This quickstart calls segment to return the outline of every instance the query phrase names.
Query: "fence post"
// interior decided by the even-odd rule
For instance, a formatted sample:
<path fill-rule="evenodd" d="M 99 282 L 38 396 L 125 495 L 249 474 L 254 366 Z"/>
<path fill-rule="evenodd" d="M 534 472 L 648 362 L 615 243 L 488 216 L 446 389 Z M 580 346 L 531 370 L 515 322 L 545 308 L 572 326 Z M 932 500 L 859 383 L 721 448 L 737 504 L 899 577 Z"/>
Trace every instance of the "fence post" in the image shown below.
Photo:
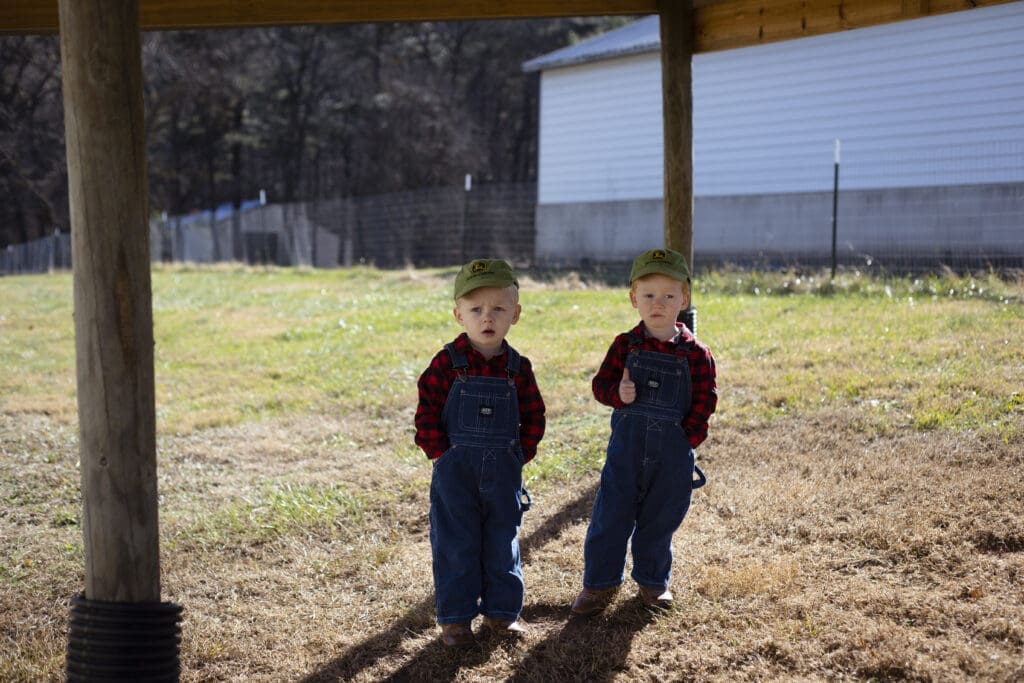
<path fill-rule="evenodd" d="M 835 139 L 834 166 L 832 214 L 831 265 L 831 279 L 834 280 L 836 275 L 837 261 L 837 214 L 838 192 L 840 157 L 840 139 Z"/>
<path fill-rule="evenodd" d="M 464 263 L 467 259 L 466 245 L 467 223 L 469 194 L 472 187 L 472 175 L 467 173 L 464 180 L 464 188 L 460 226 L 460 263 Z"/>
<path fill-rule="evenodd" d="M 310 265 L 313 269 L 317 269 L 317 255 L 318 247 L 317 238 L 318 224 L 313 221 L 308 221 L 308 211 L 307 213 L 307 220 L 310 224 L 311 228 Z"/>

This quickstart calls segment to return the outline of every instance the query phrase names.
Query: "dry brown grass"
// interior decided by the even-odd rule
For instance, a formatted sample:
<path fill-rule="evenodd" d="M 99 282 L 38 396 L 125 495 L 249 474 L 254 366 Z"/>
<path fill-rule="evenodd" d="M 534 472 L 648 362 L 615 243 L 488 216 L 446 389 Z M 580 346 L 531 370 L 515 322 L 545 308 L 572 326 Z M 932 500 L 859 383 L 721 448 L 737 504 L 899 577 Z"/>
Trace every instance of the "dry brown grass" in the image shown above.
<path fill-rule="evenodd" d="M 934 432 L 911 432 L 879 437 L 859 429 L 857 415 L 837 413 L 787 419 L 759 428 L 719 427 L 700 455 L 712 482 L 696 495 L 692 512 L 676 536 L 675 608 L 662 616 L 641 609 L 628 582 L 606 615 L 584 622 L 568 619 L 568 607 L 580 583 L 583 537 L 597 480 L 596 472 L 568 484 L 540 486 L 522 532 L 528 594 L 524 617 L 531 630 L 520 642 L 485 637 L 469 652 L 448 652 L 435 639 L 427 531 L 427 463 L 392 457 L 410 416 L 398 413 L 382 420 L 303 418 L 225 428 L 160 439 L 164 597 L 185 606 L 181 657 L 185 681 L 572 680 L 1021 680 L 1024 676 L 1024 461 L 1021 444 Z M 12 680 L 58 680 L 62 669 L 68 597 L 83 585 L 77 526 L 65 519 L 77 506 L 74 433 L 46 418 L 0 419 L 0 437 L 19 476 L 18 500 L 0 515 L 0 531 L 22 575 L 3 577 L 0 673 Z M 351 515 L 334 506 L 322 518 L 276 519 L 277 527 L 264 530 L 270 493 L 340 486 L 360 498 Z M 225 510 L 239 510 L 234 526 L 224 521 Z"/>
<path fill-rule="evenodd" d="M 641 608 L 629 581 L 606 614 L 586 622 L 568 618 L 582 574 L 582 548 L 607 431 L 607 411 L 591 399 L 586 387 L 613 331 L 634 322 L 622 293 L 568 274 L 523 278 L 530 306 L 513 342 L 529 354 L 542 378 L 550 425 L 537 460 L 526 468 L 534 503 L 522 530 L 529 635 L 515 642 L 484 636 L 467 652 L 448 652 L 436 640 L 428 536 L 429 465 L 411 443 L 415 375 L 452 328 L 445 295 L 451 273 L 414 271 L 156 271 L 158 445 L 163 597 L 184 606 L 181 657 L 183 681 L 638 681 L 829 680 L 1024 681 L 1024 361 L 1019 340 L 1024 281 L 848 281 L 849 291 L 762 297 L 756 291 L 809 283 L 789 276 L 723 274 L 700 299 L 712 312 L 702 333 L 717 353 L 722 400 L 699 458 L 710 479 L 675 538 L 674 609 L 655 616 Z M 0 483 L 0 682 L 62 680 L 70 599 L 84 584 L 69 277 L 58 276 L 0 281 Z"/>

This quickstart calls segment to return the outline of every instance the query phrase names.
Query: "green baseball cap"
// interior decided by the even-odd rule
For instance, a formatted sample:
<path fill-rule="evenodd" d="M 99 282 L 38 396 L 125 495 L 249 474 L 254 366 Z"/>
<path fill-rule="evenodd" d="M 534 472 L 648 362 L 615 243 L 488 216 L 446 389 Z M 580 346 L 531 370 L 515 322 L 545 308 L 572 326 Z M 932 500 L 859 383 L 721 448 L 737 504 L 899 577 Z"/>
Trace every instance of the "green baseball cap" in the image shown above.
<path fill-rule="evenodd" d="M 680 253 L 669 249 L 653 249 L 643 253 L 634 260 L 630 275 L 630 283 L 644 276 L 652 274 L 661 274 L 682 282 L 690 282 L 690 271 L 685 259 Z"/>
<path fill-rule="evenodd" d="M 499 259 L 477 259 L 463 265 L 456 277 L 454 285 L 454 299 L 457 299 L 480 287 L 497 287 L 502 288 L 510 286 L 519 287 L 519 283 L 511 267 L 506 261 Z"/>

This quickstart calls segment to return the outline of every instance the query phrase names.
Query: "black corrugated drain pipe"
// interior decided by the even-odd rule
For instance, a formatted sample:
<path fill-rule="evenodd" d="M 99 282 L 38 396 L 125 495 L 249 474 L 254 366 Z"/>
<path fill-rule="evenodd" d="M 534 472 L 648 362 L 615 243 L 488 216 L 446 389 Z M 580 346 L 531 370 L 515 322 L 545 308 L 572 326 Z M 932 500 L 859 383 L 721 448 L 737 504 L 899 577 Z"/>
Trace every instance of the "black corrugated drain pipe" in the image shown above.
<path fill-rule="evenodd" d="M 173 603 L 128 603 L 88 600 L 81 593 L 71 599 L 66 670 L 68 683 L 96 683 L 109 681 L 178 682 L 181 670 L 179 660 L 180 626 L 182 607 Z"/>

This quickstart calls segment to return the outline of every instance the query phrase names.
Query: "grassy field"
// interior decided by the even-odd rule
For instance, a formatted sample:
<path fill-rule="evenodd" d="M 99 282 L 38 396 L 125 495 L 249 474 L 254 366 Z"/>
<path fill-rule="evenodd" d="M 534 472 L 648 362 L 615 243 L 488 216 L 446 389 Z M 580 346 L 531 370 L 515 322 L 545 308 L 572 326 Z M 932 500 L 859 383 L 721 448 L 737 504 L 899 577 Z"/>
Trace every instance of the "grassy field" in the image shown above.
<path fill-rule="evenodd" d="M 979 277 L 874 278 L 845 272 L 833 283 L 817 274 L 713 272 L 697 282 L 698 333 L 717 355 L 721 401 L 699 459 L 710 479 L 675 538 L 674 609 L 656 617 L 641 608 L 629 581 L 606 615 L 583 623 L 567 618 L 581 579 L 583 539 L 603 457 L 609 411 L 592 400 L 588 383 L 613 336 L 636 322 L 624 288 L 579 273 L 532 273 L 523 278 L 523 316 L 509 340 L 532 360 L 548 407 L 548 430 L 537 458 L 525 471 L 534 502 L 522 528 L 528 635 L 517 642 L 485 637 L 469 652 L 449 653 L 436 641 L 427 533 L 429 464 L 412 443 L 416 379 L 435 351 L 459 331 L 449 311 L 452 270 L 382 271 L 366 268 L 332 271 L 157 268 L 153 280 L 163 596 L 185 607 L 181 656 L 184 681 L 372 681 L 899 680 L 1024 680 L 1024 281 Z M 0 681 L 62 680 L 69 598 L 84 586 L 70 274 L 0 278 Z"/>

